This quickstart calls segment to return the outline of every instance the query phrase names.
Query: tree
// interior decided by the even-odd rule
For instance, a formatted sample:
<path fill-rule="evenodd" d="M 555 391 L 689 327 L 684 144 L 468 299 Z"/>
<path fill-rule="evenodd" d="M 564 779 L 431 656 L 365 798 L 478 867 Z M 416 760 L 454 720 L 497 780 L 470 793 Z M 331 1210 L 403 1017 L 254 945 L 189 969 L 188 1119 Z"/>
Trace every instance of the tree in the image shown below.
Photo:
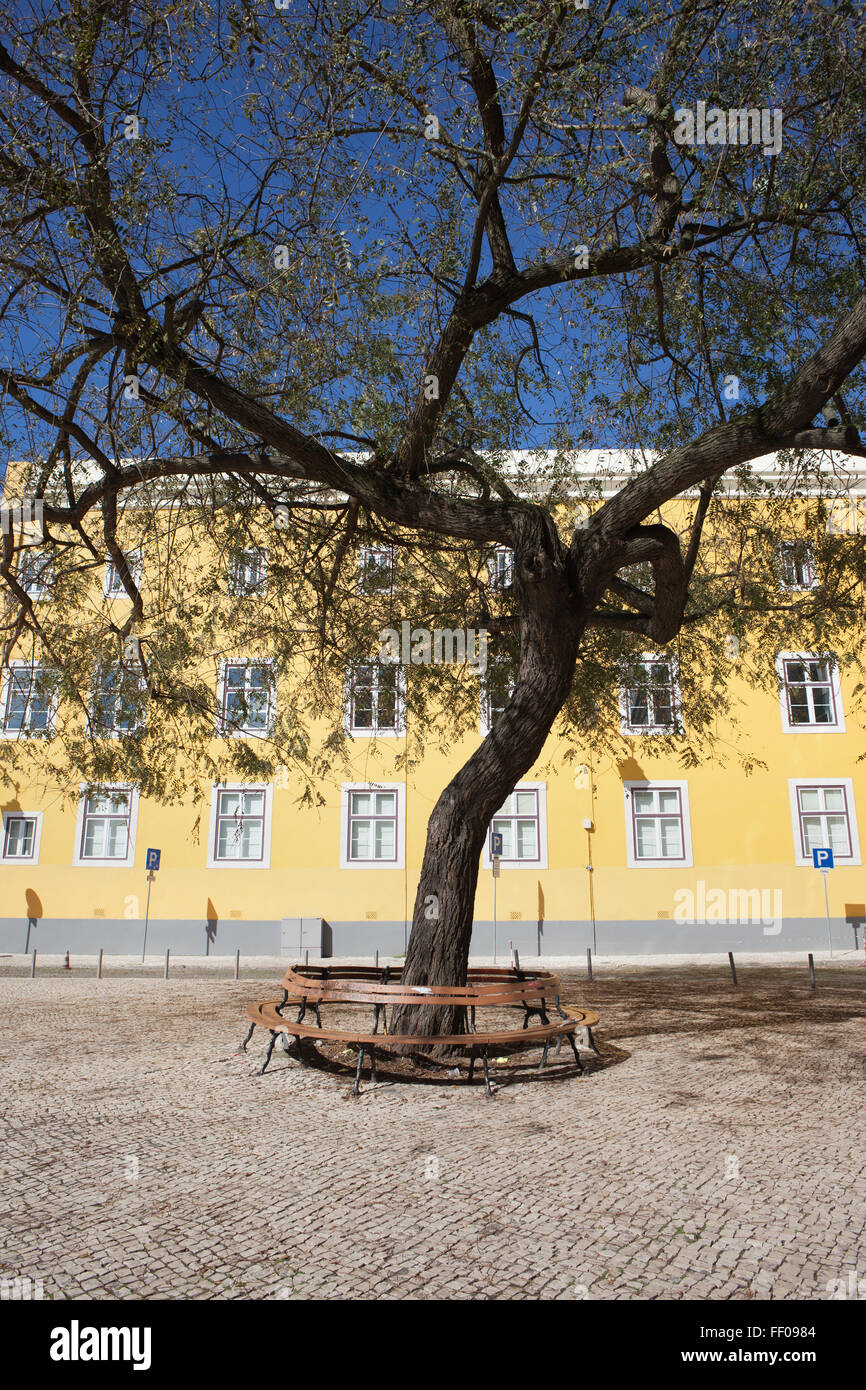
<path fill-rule="evenodd" d="M 608 736 L 591 712 L 611 696 L 622 660 L 645 645 L 679 644 L 681 670 L 695 692 L 682 756 L 694 758 L 723 688 L 717 648 L 726 629 L 755 644 L 793 624 L 823 635 L 861 622 L 862 541 L 826 533 L 826 509 L 803 486 L 835 452 L 866 457 L 856 428 L 865 353 L 863 35 L 853 7 L 684 0 L 679 4 L 498 3 L 328 0 L 311 7 L 81 0 L 62 13 L 36 6 L 27 21 L 7 14 L 8 47 L 0 47 L 6 355 L 2 370 L 6 446 L 32 460 L 32 496 L 42 500 L 59 604 L 45 619 L 17 580 L 15 539 L 5 535 L 1 573 L 9 594 L 4 659 L 28 640 L 50 652 L 84 724 L 65 739 L 69 767 L 98 778 L 120 758 L 153 795 L 182 790 L 172 751 L 181 735 L 210 773 L 211 697 L 195 661 L 227 617 L 213 577 L 191 596 L 172 589 L 172 547 L 193 515 L 220 547 L 270 513 L 284 526 L 274 602 L 246 621 L 287 671 L 303 655 L 318 678 L 289 700 L 294 715 L 325 708 L 345 659 L 361 657 L 395 608 L 354 594 L 350 571 L 360 542 L 390 546 L 413 577 L 413 612 L 482 621 L 514 665 L 513 689 L 501 715 L 432 810 L 404 976 L 408 982 L 458 983 L 465 976 L 479 856 L 491 817 L 541 751 L 558 715 L 582 739 Z M 94 736 L 84 694 L 94 656 L 107 657 L 148 623 L 143 594 L 120 540 L 136 499 L 164 539 L 139 693 L 147 705 L 147 736 L 111 748 Z M 267 747 L 235 746 L 227 756 L 251 770 L 288 758 L 315 777 L 340 738 L 313 754 L 300 717 L 278 728 Z M 813 536 L 824 579 L 805 599 L 778 600 L 776 545 Z M 123 625 L 103 613 L 82 631 L 83 583 L 107 552 L 131 604 Z M 629 451 L 633 475 L 609 498 L 574 463 L 588 443 Z M 756 511 L 750 461 L 778 452 L 783 478 Z M 490 546 L 513 552 L 512 589 L 497 596 L 482 579 Z M 410 698 L 436 700 L 461 674 L 432 668 Z M 669 503 L 691 496 L 685 528 L 670 524 Z M 550 446 L 549 468 L 533 467 L 526 443 Z M 734 471 L 742 500 L 726 504 L 720 480 Z M 431 1033 L 455 1021 L 428 1010 Z"/>

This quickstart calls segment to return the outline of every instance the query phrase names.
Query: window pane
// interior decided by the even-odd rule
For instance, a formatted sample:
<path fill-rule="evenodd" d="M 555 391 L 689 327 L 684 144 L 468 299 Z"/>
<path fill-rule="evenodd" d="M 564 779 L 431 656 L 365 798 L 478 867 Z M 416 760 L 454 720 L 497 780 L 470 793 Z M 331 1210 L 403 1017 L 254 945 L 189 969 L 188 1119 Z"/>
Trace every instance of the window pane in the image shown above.
<path fill-rule="evenodd" d="M 126 856 L 127 850 L 128 832 L 126 820 L 113 819 L 108 822 L 107 851 L 107 857 L 116 857 L 121 858 Z"/>
<path fill-rule="evenodd" d="M 654 801 L 655 793 L 647 790 L 633 791 L 634 806 L 635 812 L 646 812 L 654 809 Z"/>
<path fill-rule="evenodd" d="M 828 842 L 834 853 L 844 857 L 850 856 L 850 842 L 846 817 L 833 815 L 825 818 Z"/>
<path fill-rule="evenodd" d="M 802 817 L 803 832 L 806 851 L 808 856 L 814 848 L 825 847 L 823 817 L 807 815 Z"/>
<path fill-rule="evenodd" d="M 683 858 L 681 831 L 679 818 L 666 818 L 660 821 L 662 853 L 662 857 Z"/>
<path fill-rule="evenodd" d="M 376 858 L 394 859 L 395 855 L 395 823 L 390 820 L 375 821 L 376 832 Z"/>
<path fill-rule="evenodd" d="M 86 821 L 83 853 L 83 857 L 104 857 L 105 835 L 106 822 L 102 819 L 94 819 Z"/>
<path fill-rule="evenodd" d="M 828 724 L 833 722 L 833 713 L 830 690 L 826 687 L 813 687 L 815 722 L 819 724 Z"/>
<path fill-rule="evenodd" d="M 654 694 L 653 704 L 654 708 L 654 723 L 659 726 L 673 724 L 673 717 L 671 695 L 669 690 L 656 690 Z"/>
<path fill-rule="evenodd" d="M 262 852 L 262 836 L 263 824 L 260 819 L 255 818 L 244 821 L 242 825 L 242 857 L 247 858 L 260 859 Z"/>
<path fill-rule="evenodd" d="M 811 720 L 807 694 L 805 686 L 790 686 L 788 694 L 791 724 L 809 724 Z"/>
<path fill-rule="evenodd" d="M 366 792 L 353 792 L 351 795 L 352 799 L 351 814 L 354 816 L 371 814 L 373 810 L 373 799 L 371 794 Z"/>
<path fill-rule="evenodd" d="M 645 688 L 629 691 L 629 722 L 635 726 L 644 726 L 648 724 L 648 696 Z"/>
<path fill-rule="evenodd" d="M 224 791 L 219 793 L 219 803 L 218 814 L 221 816 L 233 816 L 237 815 L 240 809 L 240 793 L 232 791 Z"/>
<path fill-rule="evenodd" d="M 532 820 L 522 820 L 517 822 L 517 859 L 538 859 L 537 844 L 536 822 Z"/>
<path fill-rule="evenodd" d="M 263 815 L 264 811 L 264 797 L 265 795 L 263 791 L 254 791 L 243 793 L 243 811 L 244 815 Z"/>
<path fill-rule="evenodd" d="M 536 793 L 533 791 L 520 791 L 515 794 L 515 808 L 518 814 L 529 814 L 534 815 L 536 810 Z"/>
<path fill-rule="evenodd" d="M 361 820 L 353 820 L 351 826 L 351 843 L 350 858 L 355 859 L 370 859 L 371 843 L 370 830 L 372 822 Z"/>
<path fill-rule="evenodd" d="M 656 822 L 650 818 L 636 820 L 636 834 L 637 858 L 653 858 L 658 857 L 656 833 Z"/>
<path fill-rule="evenodd" d="M 376 793 L 375 800 L 375 810 L 377 815 L 393 815 L 395 812 L 395 793 L 389 792 Z"/>
<path fill-rule="evenodd" d="M 33 838 L 35 821 L 21 817 L 7 819 L 7 830 L 5 851 L 6 857 L 31 857 L 33 850 Z"/>
<path fill-rule="evenodd" d="M 844 810 L 845 806 L 844 792 L 842 788 L 835 788 L 830 787 L 822 789 L 824 805 L 827 810 Z"/>
<path fill-rule="evenodd" d="M 232 820 L 219 821 L 217 858 L 238 858 L 240 851 L 240 837 L 238 833 L 238 823 Z"/>
<path fill-rule="evenodd" d="M 803 811 L 815 811 L 821 809 L 820 790 L 816 788 L 800 788 L 798 792 L 800 806 Z"/>
<path fill-rule="evenodd" d="M 785 679 L 790 684 L 802 684 L 806 678 L 804 665 L 799 662 L 789 662 L 785 662 Z"/>
<path fill-rule="evenodd" d="M 679 812 L 679 792 L 674 789 L 660 790 L 658 796 L 658 800 L 659 810 L 667 813 Z"/>

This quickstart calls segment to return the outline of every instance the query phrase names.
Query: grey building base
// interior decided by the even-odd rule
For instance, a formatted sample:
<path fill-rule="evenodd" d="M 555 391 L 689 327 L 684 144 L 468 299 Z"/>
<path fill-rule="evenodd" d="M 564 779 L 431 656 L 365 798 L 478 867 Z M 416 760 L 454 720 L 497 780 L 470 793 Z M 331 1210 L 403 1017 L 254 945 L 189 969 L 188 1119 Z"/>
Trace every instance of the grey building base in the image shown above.
<path fill-rule="evenodd" d="M 786 918 L 777 932 L 772 925 L 709 923 L 705 925 L 664 920 L 591 922 L 571 921 L 503 921 L 496 925 L 496 956 L 507 962 L 511 944 L 526 959 L 540 956 L 583 956 L 589 946 L 599 955 L 691 954 L 727 952 L 823 950 L 829 945 L 826 918 Z M 302 918 L 269 921 L 153 919 L 148 924 L 147 953 L 154 954 L 170 949 L 175 955 L 232 955 L 239 948 L 242 954 L 297 957 L 303 942 L 312 957 L 355 957 L 404 954 L 407 934 L 406 924 L 402 921 L 327 922 L 320 919 L 303 919 L 303 927 L 295 928 Z M 38 919 L 0 917 L 0 953 L 17 953 L 33 949 L 45 953 L 96 954 L 101 947 L 108 954 L 131 955 L 141 951 L 145 923 L 137 919 Z M 831 918 L 833 949 L 858 949 L 865 944 L 863 920 Z M 493 922 L 478 920 L 474 923 L 470 951 L 473 956 L 493 956 Z"/>

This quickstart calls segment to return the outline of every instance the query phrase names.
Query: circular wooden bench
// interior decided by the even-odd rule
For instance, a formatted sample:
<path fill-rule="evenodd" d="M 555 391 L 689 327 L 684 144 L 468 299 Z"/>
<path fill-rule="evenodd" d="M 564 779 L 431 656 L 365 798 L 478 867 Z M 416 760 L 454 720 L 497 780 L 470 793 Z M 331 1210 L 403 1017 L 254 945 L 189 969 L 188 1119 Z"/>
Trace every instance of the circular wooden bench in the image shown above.
<path fill-rule="evenodd" d="M 539 1072 L 546 1064 L 551 1042 L 568 1038 L 579 1072 L 584 1072 L 573 1033 L 584 1029 L 589 1047 L 599 1055 L 591 1032 L 599 1016 L 586 1010 L 560 1005 L 560 979 L 550 972 L 500 967 L 470 968 L 465 987 L 402 985 L 402 967 L 328 966 L 290 965 L 282 982 L 283 999 L 250 1004 L 246 1012 L 251 1026 L 239 1049 L 244 1053 L 257 1025 L 269 1030 L 269 1044 L 259 1074 L 264 1074 L 279 1036 L 295 1038 L 297 1059 L 305 1064 L 301 1043 L 305 1040 L 348 1043 L 360 1047 L 353 1094 L 358 1095 L 365 1053 L 369 1055 L 371 1081 L 376 1079 L 375 1049 L 400 1047 L 463 1046 L 469 1049 L 467 1083 L 471 1083 L 477 1054 L 482 1058 L 486 1094 L 492 1094 L 488 1064 L 488 1049 L 534 1042 L 544 1043 Z M 445 1035 L 387 1033 L 387 1009 L 395 1005 L 419 1007 L 458 1006 L 465 1008 L 469 1030 Z M 371 1007 L 374 1013 L 370 1033 L 343 1027 L 327 1028 L 322 1025 L 321 1007 L 339 1005 Z M 523 1008 L 521 1027 L 481 1031 L 476 1028 L 477 1008 Z M 287 1019 L 283 1013 L 292 1004 L 298 1004 L 297 1018 Z M 553 997 L 554 1020 L 548 1016 L 547 999 Z M 316 1024 L 304 1021 L 311 1010 Z"/>

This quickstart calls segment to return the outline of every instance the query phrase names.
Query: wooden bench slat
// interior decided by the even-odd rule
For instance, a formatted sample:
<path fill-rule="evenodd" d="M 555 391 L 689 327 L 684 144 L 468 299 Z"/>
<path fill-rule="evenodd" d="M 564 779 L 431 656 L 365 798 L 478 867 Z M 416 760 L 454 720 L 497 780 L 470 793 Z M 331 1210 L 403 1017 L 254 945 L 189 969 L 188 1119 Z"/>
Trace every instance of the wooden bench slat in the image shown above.
<path fill-rule="evenodd" d="M 266 1001 L 248 1006 L 247 1018 L 274 1031 L 286 1032 L 298 1037 L 313 1038 L 333 1042 L 349 1042 L 358 1045 L 379 1047 L 448 1045 L 485 1046 L 530 1041 L 537 1038 L 552 1038 L 573 1031 L 576 1027 L 593 1026 L 598 1022 L 598 1016 L 590 1012 L 572 1008 L 567 1011 L 569 1017 L 544 1025 L 535 1025 L 522 1029 L 441 1035 L 411 1034 L 364 1033 L 354 1030 L 320 1028 L 286 1019 L 276 1012 L 280 1001 Z"/>

